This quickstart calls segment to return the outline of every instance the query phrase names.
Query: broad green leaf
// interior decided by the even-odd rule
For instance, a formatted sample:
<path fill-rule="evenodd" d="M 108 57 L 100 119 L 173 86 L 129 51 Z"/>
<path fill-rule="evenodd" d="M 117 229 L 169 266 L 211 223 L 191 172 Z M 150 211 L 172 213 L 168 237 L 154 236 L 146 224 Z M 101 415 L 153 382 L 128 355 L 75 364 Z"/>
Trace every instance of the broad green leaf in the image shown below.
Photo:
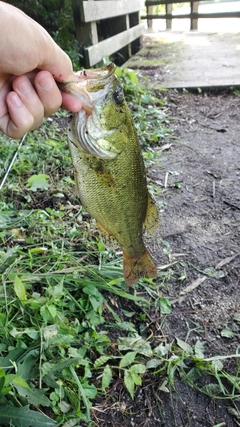
<path fill-rule="evenodd" d="M 49 250 L 48 249 L 47 247 L 36 247 L 29 249 L 29 254 L 38 254 L 45 253 Z"/>
<path fill-rule="evenodd" d="M 68 413 L 71 408 L 71 404 L 70 406 L 66 401 L 61 400 L 63 401 L 61 401 L 58 403 L 58 407 L 59 407 L 62 413 Z"/>
<path fill-rule="evenodd" d="M 210 383 L 202 387 L 202 390 L 207 393 L 211 396 L 215 396 L 220 394 L 221 393 L 221 389 L 219 385 L 218 384 Z"/>
<path fill-rule="evenodd" d="M 47 306 L 47 307 L 53 319 L 56 317 L 57 313 L 57 309 L 55 305 L 51 304 L 50 304 L 48 305 Z"/>
<path fill-rule="evenodd" d="M 204 357 L 204 346 L 205 342 L 198 340 L 195 345 L 194 348 L 194 352 L 196 357 L 200 359 L 203 359 Z"/>
<path fill-rule="evenodd" d="M 162 315 L 166 314 L 170 314 L 172 310 L 172 308 L 171 304 L 168 299 L 164 297 L 160 297 L 160 307 L 161 313 Z"/>
<path fill-rule="evenodd" d="M 63 294 L 64 296 L 63 285 L 64 279 L 62 279 L 57 285 L 52 287 L 48 289 L 48 292 L 52 295 L 56 297 L 54 298 L 60 298 Z"/>
<path fill-rule="evenodd" d="M 234 416 L 235 416 L 238 420 L 240 415 L 238 410 L 234 408 L 230 407 L 228 407 L 228 413 Z"/>
<path fill-rule="evenodd" d="M 111 356 L 102 356 L 97 359 L 96 360 L 94 364 L 94 368 L 97 369 L 101 366 L 105 364 L 110 358 L 111 360 Z"/>
<path fill-rule="evenodd" d="M 124 373 L 124 383 L 133 401 L 134 397 L 134 389 L 135 387 L 133 379 L 130 373 L 126 370 Z"/>
<path fill-rule="evenodd" d="M 39 412 L 35 411 L 29 409 L 29 406 L 25 406 L 20 408 L 5 407 L 1 407 L 0 416 L 0 425 L 3 426 L 11 424 L 16 427 L 33 427 L 31 426 L 38 427 L 52 427 L 58 425 L 55 421 Z"/>
<path fill-rule="evenodd" d="M 67 422 L 62 425 L 62 427 L 72 427 L 79 426 L 79 418 L 71 418 L 71 419 L 67 421 Z"/>
<path fill-rule="evenodd" d="M 12 362 L 18 361 L 18 360 L 22 355 L 25 351 L 26 350 L 22 348 L 18 348 L 16 349 L 10 350 L 7 356 L 0 358 L 0 367 L 12 366 Z"/>
<path fill-rule="evenodd" d="M 121 312 L 122 310 L 122 312 L 125 316 L 130 318 L 136 315 L 136 312 L 130 312 L 127 310 L 122 309 Z"/>
<path fill-rule="evenodd" d="M 5 383 L 5 371 L 4 373 L 3 369 L 0 368 L 0 393 L 3 388 Z"/>
<path fill-rule="evenodd" d="M 209 268 L 204 269 L 204 273 L 209 276 L 217 279 L 220 279 L 226 276 L 226 272 L 225 272 L 222 270 L 215 270 L 213 267 L 209 267 Z"/>
<path fill-rule="evenodd" d="M 37 175 L 33 175 L 28 179 L 27 184 L 27 188 L 28 186 L 30 190 L 35 192 L 38 190 L 46 190 L 49 188 L 49 184 L 48 182 L 49 176 L 45 174 L 39 174 Z"/>
<path fill-rule="evenodd" d="M 141 94 L 141 99 L 145 104 L 149 104 L 150 100 L 150 96 L 147 94 L 143 94 L 145 93 Z"/>
<path fill-rule="evenodd" d="M 178 338 L 176 338 L 177 343 L 179 347 L 189 354 L 193 353 L 192 352 L 192 348 L 189 344 L 182 340 Z"/>
<path fill-rule="evenodd" d="M 139 82 L 138 79 L 136 72 L 133 70 L 128 69 L 127 68 L 126 73 L 128 76 L 132 84 L 138 85 Z"/>
<path fill-rule="evenodd" d="M 12 389 L 12 387 L 10 386 L 8 387 L 3 387 L 0 391 L 0 401 L 2 397 L 7 395 Z"/>
<path fill-rule="evenodd" d="M 27 299 L 25 288 L 24 284 L 22 282 L 18 276 L 16 274 L 14 282 L 14 289 L 15 293 L 21 302 L 22 301 L 26 301 Z"/>
<path fill-rule="evenodd" d="M 129 370 L 131 373 L 142 374 L 146 372 L 146 366 L 142 364 L 134 364 L 136 365 L 132 365 Z"/>
<path fill-rule="evenodd" d="M 0 327 L 4 327 L 6 323 L 7 316 L 5 314 L 1 313 L 0 314 Z M 1 347 L 0 346 L 0 350 L 1 348 L 3 344 L 0 344 Z"/>
<path fill-rule="evenodd" d="M 215 369 L 220 370 L 224 369 L 223 368 L 223 364 L 220 360 L 216 359 L 214 360 L 212 360 L 212 365 Z"/>
<path fill-rule="evenodd" d="M 89 399 L 93 399 L 95 398 L 97 394 L 97 390 L 95 386 L 93 384 L 89 384 L 86 380 L 82 385 L 86 398 L 87 396 Z"/>
<path fill-rule="evenodd" d="M 22 361 L 18 362 L 17 363 L 17 369 L 18 375 L 19 375 L 26 381 L 28 381 L 32 379 L 35 373 L 37 371 L 38 373 L 39 357 L 39 353 L 38 349 L 34 350 L 33 350 L 29 353 L 26 356 Z M 34 372 L 34 367 L 36 370 Z"/>
<path fill-rule="evenodd" d="M 233 320 L 237 322 L 240 322 L 240 313 L 235 313 L 233 317 Z"/>
<path fill-rule="evenodd" d="M 192 383 L 194 383 L 203 375 L 204 371 L 195 367 L 194 367 L 187 373 L 186 374 L 184 370 L 183 381 L 185 377 Z"/>
<path fill-rule="evenodd" d="M 102 389 L 105 390 L 109 385 L 112 379 L 112 371 L 109 365 L 106 365 L 103 371 L 102 380 Z"/>
<path fill-rule="evenodd" d="M 54 324 L 52 325 L 50 325 L 45 327 L 43 333 L 45 341 L 46 340 L 48 340 L 54 336 L 56 336 L 58 333 L 59 329 L 58 325 Z"/>
<path fill-rule="evenodd" d="M 134 384 L 138 385 L 138 386 L 142 385 L 142 379 L 140 375 L 135 373 L 130 372 L 130 374 L 133 380 Z"/>
<path fill-rule="evenodd" d="M 137 354 L 137 352 L 133 351 L 131 352 L 129 352 L 124 355 L 120 362 L 119 367 L 122 368 L 123 368 L 133 363 L 133 361 L 134 361 Z"/>
<path fill-rule="evenodd" d="M 13 384 L 17 390 L 19 395 L 23 397 L 26 397 L 29 404 L 31 404 L 35 406 L 41 405 L 47 407 L 49 407 L 51 403 L 50 401 L 44 394 L 46 390 L 42 389 L 41 390 L 37 389 L 33 390 L 30 388 L 26 388 L 14 382 L 13 383 Z"/>
<path fill-rule="evenodd" d="M 156 358 L 154 359 L 150 359 L 146 364 L 146 368 L 149 369 L 154 369 L 158 367 L 162 364 L 162 361 L 160 359 L 156 359 Z"/>
<path fill-rule="evenodd" d="M 119 346 L 118 346 L 120 351 L 133 350 L 137 353 L 141 354 L 147 357 L 152 357 L 153 353 L 150 343 L 142 339 L 142 337 L 138 336 L 136 337 L 120 337 L 119 340 Z"/>
<path fill-rule="evenodd" d="M 161 343 L 156 347 L 155 347 L 153 351 L 155 356 L 156 353 L 157 356 L 162 357 L 168 354 L 169 351 L 171 351 L 172 344 L 169 344 Z"/>
<path fill-rule="evenodd" d="M 18 338 L 25 334 L 27 335 L 34 340 L 37 340 L 39 337 L 39 331 L 36 330 L 32 328 L 26 328 L 22 330 L 18 331 L 14 326 L 10 332 L 10 335 L 14 337 L 14 338 Z"/>
<path fill-rule="evenodd" d="M 232 338 L 234 336 L 234 332 L 227 326 L 221 331 L 221 336 L 227 338 Z"/>
<path fill-rule="evenodd" d="M 8 374 L 7 376 L 6 374 L 5 385 L 9 385 L 11 383 L 15 385 L 18 385 L 27 389 L 31 390 L 29 386 L 25 380 L 19 375 L 15 374 Z"/>
<path fill-rule="evenodd" d="M 46 304 L 40 308 L 40 313 L 42 317 L 45 322 L 52 321 L 54 319 L 55 319 L 57 312 L 56 306 L 52 304 Z"/>
<path fill-rule="evenodd" d="M 55 367 L 55 364 L 54 363 L 46 362 L 42 364 L 41 369 L 41 376 L 43 377 L 48 374 L 48 373 L 52 371 L 53 367 Z"/>
<path fill-rule="evenodd" d="M 117 324 L 117 327 L 122 330 L 132 332 L 136 332 L 136 329 L 133 323 L 129 322 L 122 322 Z"/>

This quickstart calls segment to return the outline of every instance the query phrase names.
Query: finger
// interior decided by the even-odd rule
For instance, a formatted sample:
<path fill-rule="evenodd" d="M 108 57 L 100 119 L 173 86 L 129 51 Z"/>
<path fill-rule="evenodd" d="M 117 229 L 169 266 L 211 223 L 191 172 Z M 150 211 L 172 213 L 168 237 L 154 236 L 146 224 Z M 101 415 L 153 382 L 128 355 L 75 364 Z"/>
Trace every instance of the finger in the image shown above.
<path fill-rule="evenodd" d="M 34 118 L 23 103 L 19 97 L 18 94 L 12 91 L 7 94 L 6 99 L 6 103 L 8 112 L 1 117 L 0 122 L 0 128 L 4 133 L 12 138 L 17 139 L 21 138 L 29 129 L 31 129 L 34 123 Z"/>
<path fill-rule="evenodd" d="M 72 66 L 72 63 L 69 57 L 49 36 L 49 40 L 44 39 L 47 44 L 44 50 L 43 46 L 40 53 L 39 51 L 39 56 L 42 52 L 42 58 L 39 58 L 39 62 L 37 68 L 41 70 L 48 70 L 53 76 L 55 80 L 61 82 L 74 80 L 75 78 Z"/>
<path fill-rule="evenodd" d="M 53 77 L 50 72 L 46 71 L 41 71 L 36 74 L 34 81 L 35 87 L 39 98 L 44 108 L 44 115 L 47 116 L 51 115 L 59 109 L 62 103 L 62 95 Z"/>
<path fill-rule="evenodd" d="M 44 115 L 44 107 L 30 80 L 27 76 L 23 75 L 24 76 L 19 76 L 14 79 L 12 85 L 13 89 L 21 100 L 24 105 L 31 114 L 34 120 L 31 129 L 38 127 L 41 123 L 43 119 Z"/>
<path fill-rule="evenodd" d="M 72 112 L 78 112 L 82 107 L 82 102 L 77 98 L 71 95 L 64 92 L 62 92 L 62 107 Z"/>

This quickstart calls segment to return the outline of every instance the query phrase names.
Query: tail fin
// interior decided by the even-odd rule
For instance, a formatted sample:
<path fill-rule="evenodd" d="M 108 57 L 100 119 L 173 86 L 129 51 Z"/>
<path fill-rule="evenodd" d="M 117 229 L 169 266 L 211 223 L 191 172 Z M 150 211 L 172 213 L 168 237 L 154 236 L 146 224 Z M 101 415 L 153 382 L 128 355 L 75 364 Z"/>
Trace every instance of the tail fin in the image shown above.
<path fill-rule="evenodd" d="M 124 254 L 123 255 L 123 261 L 124 275 L 125 283 L 129 286 L 137 282 L 141 278 L 157 278 L 157 269 L 155 265 L 149 252 L 146 250 L 143 255 L 139 258 L 131 258 Z"/>

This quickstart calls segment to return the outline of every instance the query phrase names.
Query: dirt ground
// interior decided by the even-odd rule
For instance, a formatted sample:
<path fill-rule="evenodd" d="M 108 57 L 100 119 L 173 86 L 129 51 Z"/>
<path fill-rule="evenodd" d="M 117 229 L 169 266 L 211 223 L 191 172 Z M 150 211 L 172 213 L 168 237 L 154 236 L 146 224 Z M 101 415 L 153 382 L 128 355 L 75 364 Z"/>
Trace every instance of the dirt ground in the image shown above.
<path fill-rule="evenodd" d="M 168 99 L 166 114 L 173 117 L 171 124 L 174 130 L 175 139 L 169 139 L 169 145 L 162 147 L 160 143 L 156 150 L 162 155 L 148 171 L 148 177 L 155 187 L 159 188 L 161 195 L 157 197 L 161 215 L 161 226 L 151 245 L 158 266 L 172 264 L 172 273 L 165 289 L 159 283 L 161 291 L 173 304 L 172 313 L 166 317 L 165 322 L 153 313 L 149 314 L 152 322 L 150 327 L 165 340 L 170 343 L 176 336 L 184 341 L 188 335 L 188 341 L 191 345 L 198 339 L 205 341 L 206 356 L 235 354 L 236 350 L 240 345 L 240 325 L 234 321 L 234 316 L 240 315 L 240 191 L 239 187 L 240 171 L 240 97 L 226 91 L 214 93 L 187 93 L 169 89 L 168 93 L 158 95 Z M 183 383 L 176 377 L 174 386 L 169 393 L 158 390 L 160 378 L 156 377 L 144 377 L 143 387 L 136 391 L 135 400 L 131 401 L 121 380 L 115 383 L 108 401 L 100 403 L 97 413 L 98 426 L 131 427 L 199 427 L 240 426 L 240 406 L 239 402 L 212 399 Z M 156 74 L 156 69 L 150 67 L 140 71 L 152 79 Z M 237 369 L 235 363 L 228 361 L 224 366 L 234 374 Z M 233 333 L 231 338 L 223 336 L 222 331 L 227 325 Z M 231 415 L 234 407 L 239 415 Z"/>

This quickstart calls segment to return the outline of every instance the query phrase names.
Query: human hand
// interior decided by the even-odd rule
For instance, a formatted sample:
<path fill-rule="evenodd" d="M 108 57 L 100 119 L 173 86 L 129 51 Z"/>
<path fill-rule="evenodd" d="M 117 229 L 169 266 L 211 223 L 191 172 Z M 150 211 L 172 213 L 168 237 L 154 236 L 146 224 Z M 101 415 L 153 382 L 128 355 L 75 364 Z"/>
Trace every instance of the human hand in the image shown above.
<path fill-rule="evenodd" d="M 0 130 L 12 138 L 20 138 L 29 130 L 33 130 L 41 124 L 44 116 L 48 116 L 58 110 L 61 106 L 75 112 L 81 110 L 81 102 L 72 96 L 62 92 L 58 87 L 56 81 L 71 81 L 75 79 L 70 59 L 60 48 L 43 28 L 33 20 L 18 9 L 0 1 L 0 73 Z"/>

